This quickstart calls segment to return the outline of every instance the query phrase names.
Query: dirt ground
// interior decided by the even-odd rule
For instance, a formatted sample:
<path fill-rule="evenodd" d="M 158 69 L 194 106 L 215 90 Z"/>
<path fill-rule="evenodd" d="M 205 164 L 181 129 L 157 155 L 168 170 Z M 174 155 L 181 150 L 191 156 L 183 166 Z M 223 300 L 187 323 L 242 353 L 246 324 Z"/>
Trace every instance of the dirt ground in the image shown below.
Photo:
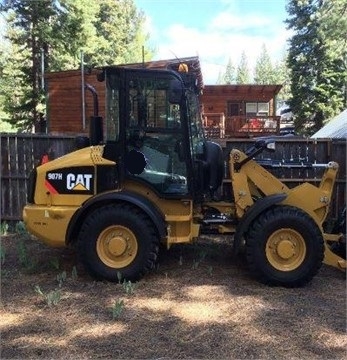
<path fill-rule="evenodd" d="M 237 262 L 231 260 L 231 247 L 228 238 L 202 237 L 198 243 L 193 245 L 177 246 L 162 254 L 159 267 L 139 282 L 118 284 L 93 281 L 76 261 L 76 256 L 71 250 L 48 248 L 26 235 L 18 236 L 4 236 L 1 240 L 1 322 L 1 359 L 198 359 L 347 359 L 346 310 L 346 289 L 345 274 L 337 270 L 323 265 L 319 273 L 308 286 L 298 289 L 275 288 L 262 285 L 250 278 L 244 260 L 240 258 Z"/>

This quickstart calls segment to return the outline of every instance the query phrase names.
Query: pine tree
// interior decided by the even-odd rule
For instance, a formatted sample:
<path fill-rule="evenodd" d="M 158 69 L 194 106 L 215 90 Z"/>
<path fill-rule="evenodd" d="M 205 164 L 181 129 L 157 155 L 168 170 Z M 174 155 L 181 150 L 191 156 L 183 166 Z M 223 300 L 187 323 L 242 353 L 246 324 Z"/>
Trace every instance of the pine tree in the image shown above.
<path fill-rule="evenodd" d="M 231 84 L 235 83 L 235 68 L 232 62 L 231 58 L 229 58 L 228 63 L 226 67 L 226 70 L 224 76 L 224 84 Z"/>
<path fill-rule="evenodd" d="M 287 54 L 284 54 L 283 58 L 276 62 L 273 68 L 273 84 L 280 84 L 282 85 L 282 89 L 280 91 L 277 96 L 277 100 L 283 102 L 283 101 L 287 102 L 291 97 L 291 88 L 290 75 L 289 70 L 287 66 Z"/>
<path fill-rule="evenodd" d="M 288 63 L 290 70 L 292 99 L 290 99 L 290 104 L 295 116 L 294 120 L 297 131 L 310 134 L 321 128 L 325 120 L 340 112 L 345 104 L 345 91 L 347 80 L 347 43 L 347 6 L 345 0 L 290 0 L 287 8 L 289 16 L 287 20 L 288 28 L 294 31 L 294 35 L 290 40 Z"/>
<path fill-rule="evenodd" d="M 223 75 L 222 71 L 219 71 L 217 80 L 216 81 L 216 85 L 223 85 L 224 83 L 224 73 Z"/>
<path fill-rule="evenodd" d="M 266 47 L 263 43 L 261 52 L 256 62 L 254 74 L 254 83 L 257 84 L 275 84 L 276 78 L 275 70 L 272 63 Z"/>
<path fill-rule="evenodd" d="M 243 50 L 241 57 L 240 62 L 237 69 L 236 79 L 236 83 L 239 84 L 248 84 L 251 82 L 249 69 L 248 64 L 247 57 L 244 51 Z"/>
<path fill-rule="evenodd" d="M 122 0 L 118 1 L 110 0 L 103 0 L 99 2 L 100 4 L 100 10 L 96 17 L 95 25 L 99 41 L 98 52 L 94 57 L 94 61 L 100 65 L 107 65 L 125 63 L 133 63 L 142 61 L 142 47 L 147 41 L 148 37 L 142 30 L 144 23 L 144 16 L 142 12 L 138 12 L 134 4 L 133 0 Z M 151 49 L 145 49 L 144 57 L 148 59 L 153 55 Z"/>
<path fill-rule="evenodd" d="M 4 88 L 1 89 L 4 99 L 4 108 L 6 112 L 10 114 L 9 122 L 20 129 L 27 130 L 31 130 L 32 126 L 38 123 L 43 115 L 44 107 L 44 95 L 42 87 L 42 52 L 46 52 L 45 56 L 47 59 L 48 53 L 47 39 L 50 37 L 50 31 L 49 24 L 55 12 L 55 4 L 50 0 L 31 1 L 29 0 L 6 0 L 2 6 L 1 11 L 8 11 L 8 25 L 7 38 L 10 43 L 8 60 L 3 69 L 4 77 L 5 82 L 11 84 L 12 91 L 4 93 Z"/>
<path fill-rule="evenodd" d="M 45 72 L 79 68 L 81 61 L 80 56 L 83 51 L 85 62 L 89 65 L 106 65 L 121 63 L 142 61 L 142 45 L 145 45 L 147 38 L 143 31 L 144 15 L 136 10 L 133 0 L 100 0 L 96 1 L 84 0 L 4 0 L 0 10 L 7 15 L 7 38 L 10 43 L 7 60 L 3 67 L 4 84 L 11 84 L 12 91 L 7 91 L 6 86 L 0 87 L 0 100 L 3 99 L 3 108 L 9 116 L 8 121 L 19 129 L 29 131 L 38 123 L 44 114 L 44 90 L 42 86 L 42 66 Z M 148 60 L 151 56 L 151 50 L 147 48 L 145 56 Z"/>
<path fill-rule="evenodd" d="M 96 19 L 96 15 L 100 9 L 100 1 L 74 0 L 60 0 L 60 6 L 64 9 L 57 14 L 57 22 L 61 27 L 51 39 L 51 57 L 49 63 L 49 71 L 59 71 L 79 68 L 81 63 L 81 52 L 85 57 L 85 61 L 90 64 L 92 63 L 92 55 L 97 52 L 98 39 L 94 23 Z M 63 37 L 59 36 L 63 33 Z"/>
<path fill-rule="evenodd" d="M 5 76 L 5 65 L 8 61 L 8 52 L 9 54 L 8 45 L 9 45 L 5 40 L 0 43 L 0 132 L 7 132 L 11 130 L 11 126 L 8 122 L 8 114 L 4 110 L 3 105 L 5 101 L 5 98 L 4 94 L 8 92 L 12 92 L 13 90 L 11 87 L 12 83 L 6 81 Z"/>

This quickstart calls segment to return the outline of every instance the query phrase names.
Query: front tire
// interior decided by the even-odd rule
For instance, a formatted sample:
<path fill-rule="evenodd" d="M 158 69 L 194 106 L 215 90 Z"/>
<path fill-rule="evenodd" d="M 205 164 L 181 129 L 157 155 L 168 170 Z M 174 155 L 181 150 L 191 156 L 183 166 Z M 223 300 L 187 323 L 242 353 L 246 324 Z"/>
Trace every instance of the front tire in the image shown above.
<path fill-rule="evenodd" d="M 81 228 L 78 239 L 78 249 L 81 261 L 89 273 L 96 278 L 111 281 L 119 281 L 123 279 L 131 281 L 136 281 L 149 271 L 154 268 L 155 263 L 158 256 L 159 246 L 159 240 L 154 225 L 146 215 L 137 208 L 128 204 L 121 203 L 109 205 L 98 208 L 88 215 Z"/>
<path fill-rule="evenodd" d="M 247 260 L 252 274 L 261 282 L 270 285 L 290 287 L 299 287 L 308 283 L 316 274 L 321 267 L 324 256 L 324 242 L 320 229 L 311 217 L 303 211 L 297 208 L 288 206 L 276 206 L 267 210 L 254 220 L 249 229 L 246 235 L 246 244 Z"/>

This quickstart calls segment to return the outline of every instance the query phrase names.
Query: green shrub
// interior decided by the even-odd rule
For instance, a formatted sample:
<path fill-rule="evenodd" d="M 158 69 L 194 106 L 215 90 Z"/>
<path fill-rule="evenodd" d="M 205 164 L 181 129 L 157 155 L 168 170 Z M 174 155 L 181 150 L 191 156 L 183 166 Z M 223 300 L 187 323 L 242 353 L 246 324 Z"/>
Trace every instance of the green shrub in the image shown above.
<path fill-rule="evenodd" d="M 124 301 L 122 299 L 118 299 L 120 300 L 115 301 L 112 307 L 112 319 L 114 320 L 119 318 L 122 313 L 124 309 Z"/>
<path fill-rule="evenodd" d="M 0 234 L 3 235 L 7 235 L 8 233 L 9 226 L 7 222 L 6 221 L 2 221 L 4 222 L 1 222 L 0 230 Z"/>
<path fill-rule="evenodd" d="M 46 294 L 41 290 L 40 286 L 36 285 L 35 288 L 35 292 L 40 295 L 44 299 L 46 303 L 49 307 L 56 306 L 59 302 L 61 299 L 61 291 L 58 289 L 53 290 L 49 292 Z"/>

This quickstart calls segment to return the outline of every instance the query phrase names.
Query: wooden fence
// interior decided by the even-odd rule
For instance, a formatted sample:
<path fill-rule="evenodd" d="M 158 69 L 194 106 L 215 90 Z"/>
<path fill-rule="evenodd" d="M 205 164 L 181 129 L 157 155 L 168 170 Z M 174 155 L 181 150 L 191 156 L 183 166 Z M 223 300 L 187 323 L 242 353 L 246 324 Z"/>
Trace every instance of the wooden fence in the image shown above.
<path fill-rule="evenodd" d="M 51 159 L 59 157 L 75 149 L 75 137 L 69 136 L 59 136 L 16 134 L 1 134 L 1 221 L 18 221 L 22 219 L 22 209 L 26 202 L 27 183 L 31 170 L 41 162 L 44 155 Z M 336 218 L 346 201 L 346 140 L 316 140 L 284 137 L 276 142 L 276 149 L 275 153 L 263 152 L 258 158 L 264 161 L 273 160 L 280 162 L 284 160 L 293 163 L 327 163 L 332 160 L 338 162 L 340 166 L 338 177 L 334 191 L 333 201 L 331 211 L 331 217 Z M 271 170 L 274 175 L 281 179 L 287 186 L 291 187 L 303 182 L 308 181 L 317 185 L 322 177 L 323 169 L 301 167 L 297 168 L 287 168 L 283 167 Z M 224 197 L 232 197 L 227 165 L 228 154 L 232 148 L 238 148 L 244 150 L 252 144 L 254 140 L 250 139 L 212 139 L 222 145 L 225 156 L 225 177 L 222 190 Z"/>
<path fill-rule="evenodd" d="M 38 135 L 30 134 L 1 134 L 1 220 L 12 221 L 18 221 L 22 219 L 22 209 L 26 202 L 27 186 L 28 179 L 32 169 L 40 163 L 44 155 L 48 155 L 48 158 L 53 159 L 63 155 L 71 151 L 75 148 L 75 137 Z"/>

